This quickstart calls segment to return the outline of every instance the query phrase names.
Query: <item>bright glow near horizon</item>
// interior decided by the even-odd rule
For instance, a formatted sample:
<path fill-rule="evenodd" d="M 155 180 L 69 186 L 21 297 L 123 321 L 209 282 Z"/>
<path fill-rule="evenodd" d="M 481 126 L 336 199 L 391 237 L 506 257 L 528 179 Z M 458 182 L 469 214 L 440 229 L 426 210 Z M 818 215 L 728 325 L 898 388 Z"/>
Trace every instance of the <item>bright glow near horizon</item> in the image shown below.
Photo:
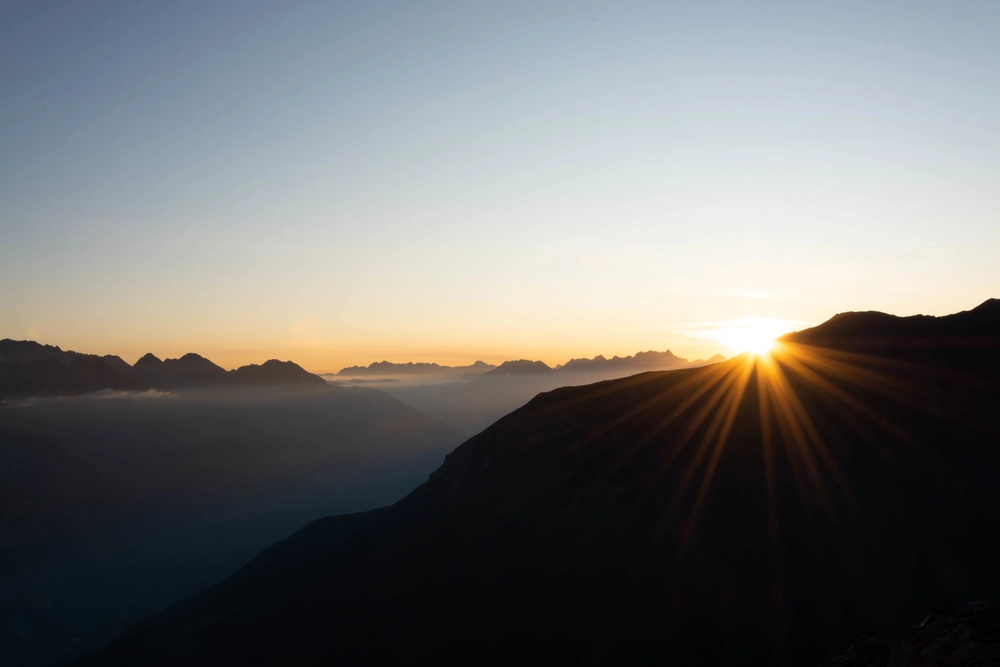
<path fill-rule="evenodd" d="M 703 335 L 714 340 L 727 349 L 737 353 L 746 352 L 757 354 L 763 354 L 769 351 L 774 347 L 776 338 L 797 328 L 793 322 L 770 318 L 747 318 L 740 320 L 735 320 L 718 323 L 715 327 L 703 330 Z"/>
<path fill-rule="evenodd" d="M 134 360 L 149 350 L 162 357 L 198 351 L 226 367 L 289 358 L 318 373 L 383 359 L 459 364 L 527 357 L 560 364 L 571 358 L 669 349 L 692 360 L 744 348 L 743 334 L 701 335 L 716 323 L 757 317 L 815 325 L 847 309 L 944 315 L 1000 295 L 1000 188 L 1000 3 L 603 3 L 278 3 L 248 0 L 234 8 L 225 3 L 45 3 L 13 1 L 0 11 L 0 335 Z"/>

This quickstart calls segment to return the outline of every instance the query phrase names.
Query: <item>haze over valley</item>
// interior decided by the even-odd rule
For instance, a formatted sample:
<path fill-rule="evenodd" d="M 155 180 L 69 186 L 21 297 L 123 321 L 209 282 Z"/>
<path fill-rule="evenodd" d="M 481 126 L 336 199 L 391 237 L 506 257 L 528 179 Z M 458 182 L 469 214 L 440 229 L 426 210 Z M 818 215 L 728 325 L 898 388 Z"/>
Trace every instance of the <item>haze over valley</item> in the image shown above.
<path fill-rule="evenodd" d="M 726 360 L 721 354 L 710 359 L 689 361 L 674 355 L 668 350 L 664 352 L 647 351 L 624 357 L 615 356 L 609 359 L 599 355 L 591 359 L 572 359 L 553 368 L 538 360 L 509 360 L 495 366 L 480 362 L 473 366 L 452 368 L 426 364 L 392 364 L 388 362 L 377 362 L 365 367 L 344 368 L 335 375 L 325 376 L 328 380 L 339 383 L 371 383 L 407 404 L 434 418 L 457 427 L 471 435 L 476 434 L 501 417 L 525 403 L 536 394 L 563 386 L 584 384 L 627 376 L 639 372 L 694 367 Z"/>

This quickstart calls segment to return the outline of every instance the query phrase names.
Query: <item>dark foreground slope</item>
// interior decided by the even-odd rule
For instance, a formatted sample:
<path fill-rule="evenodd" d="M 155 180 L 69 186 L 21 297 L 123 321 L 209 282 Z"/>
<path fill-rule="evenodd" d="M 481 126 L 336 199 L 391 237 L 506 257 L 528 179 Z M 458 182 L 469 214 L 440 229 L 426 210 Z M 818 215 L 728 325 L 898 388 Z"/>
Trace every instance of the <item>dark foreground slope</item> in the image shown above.
<path fill-rule="evenodd" d="M 1000 664 L 1000 613 L 985 601 L 974 601 L 958 605 L 939 613 L 930 614 L 918 625 L 909 629 L 900 636 L 887 642 L 870 637 L 862 637 L 852 644 L 844 655 L 828 663 L 825 667 L 922 667 L 927 664 L 942 667 L 987 667 Z"/>
<path fill-rule="evenodd" d="M 451 453 L 426 484 L 389 509 L 322 519 L 264 552 L 230 580 L 175 605 L 114 642 L 84 664 L 512 664 L 527 655 L 550 664 L 766 664 L 816 664 L 840 654 L 855 636 L 896 634 L 931 612 L 971 598 L 997 599 L 1000 594 L 1000 434 L 1000 331 L 997 301 L 970 312 L 909 328 L 868 330 L 869 315 L 838 317 L 836 336 L 818 329 L 788 338 L 772 357 L 738 359 L 705 368 L 648 374 L 542 394 Z"/>

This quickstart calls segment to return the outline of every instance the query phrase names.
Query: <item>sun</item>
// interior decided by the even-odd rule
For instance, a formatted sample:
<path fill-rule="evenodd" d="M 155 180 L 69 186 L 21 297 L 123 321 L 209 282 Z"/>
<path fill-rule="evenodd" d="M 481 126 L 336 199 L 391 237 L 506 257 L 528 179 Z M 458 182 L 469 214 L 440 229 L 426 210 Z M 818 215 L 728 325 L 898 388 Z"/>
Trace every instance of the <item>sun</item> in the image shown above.
<path fill-rule="evenodd" d="M 776 339 L 792 329 L 787 321 L 769 318 L 746 318 L 739 320 L 733 320 L 719 323 L 718 327 L 705 332 L 707 337 L 711 337 L 724 346 L 742 353 L 747 352 L 757 355 L 767 354 L 774 348 Z"/>
<path fill-rule="evenodd" d="M 755 354 L 766 354 L 775 346 L 775 337 L 761 333 L 759 336 L 757 332 L 749 332 L 743 340 L 740 346 L 746 351 Z"/>

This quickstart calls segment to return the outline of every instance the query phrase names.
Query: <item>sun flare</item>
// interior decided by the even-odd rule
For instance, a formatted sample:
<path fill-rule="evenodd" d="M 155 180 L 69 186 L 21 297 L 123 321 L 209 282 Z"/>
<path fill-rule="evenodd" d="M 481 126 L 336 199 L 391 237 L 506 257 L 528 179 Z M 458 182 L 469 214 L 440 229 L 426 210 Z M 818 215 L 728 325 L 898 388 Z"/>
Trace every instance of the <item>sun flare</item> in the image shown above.
<path fill-rule="evenodd" d="M 707 337 L 713 338 L 725 347 L 741 352 L 748 352 L 759 355 L 767 353 L 772 350 L 778 337 L 790 331 L 794 328 L 789 322 L 783 320 L 767 318 L 746 318 L 739 320 L 735 320 L 719 323 L 719 327 L 705 332 Z"/>
<path fill-rule="evenodd" d="M 747 351 L 756 354 L 764 354 L 768 352 L 774 347 L 776 337 L 764 335 L 757 336 L 756 333 L 747 335 L 743 341 L 742 347 Z"/>

